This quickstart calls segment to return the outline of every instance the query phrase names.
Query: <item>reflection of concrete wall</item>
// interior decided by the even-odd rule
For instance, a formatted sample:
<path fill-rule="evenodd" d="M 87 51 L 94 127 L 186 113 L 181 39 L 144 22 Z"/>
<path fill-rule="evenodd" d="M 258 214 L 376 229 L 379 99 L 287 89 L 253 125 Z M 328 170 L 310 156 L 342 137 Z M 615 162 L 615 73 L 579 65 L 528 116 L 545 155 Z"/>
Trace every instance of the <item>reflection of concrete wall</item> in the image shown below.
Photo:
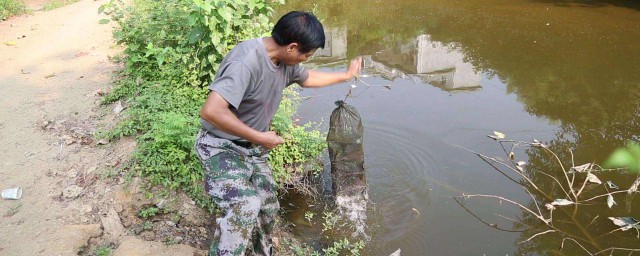
<path fill-rule="evenodd" d="M 328 30 L 325 30 L 325 47 L 317 50 L 315 54 L 314 53 L 314 58 L 318 60 L 339 60 L 346 59 L 347 55 L 347 32 L 346 27 L 341 27 L 339 28 L 328 28 Z"/>
<path fill-rule="evenodd" d="M 476 88 L 480 87 L 480 81 L 481 77 L 479 73 L 475 71 L 472 64 L 464 61 L 464 54 L 459 49 L 452 45 L 446 45 L 440 42 L 431 41 L 430 35 L 420 35 L 416 39 L 408 43 L 402 44 L 385 49 L 370 57 L 364 60 L 372 62 L 366 66 L 372 68 L 382 76 L 389 79 L 397 77 L 404 77 L 404 73 L 412 74 L 418 77 L 424 82 L 449 90 L 471 88 Z"/>
<path fill-rule="evenodd" d="M 472 64 L 464 61 L 464 55 L 460 50 L 453 46 L 445 45 L 443 43 L 431 41 L 429 35 L 421 35 L 417 37 L 417 61 L 416 66 L 417 74 L 421 74 L 438 73 L 447 70 L 453 69 L 452 81 L 443 85 L 447 89 L 453 89 L 469 87 L 476 87 L 480 86 L 480 81 L 481 77 L 479 73 L 475 71 Z"/>

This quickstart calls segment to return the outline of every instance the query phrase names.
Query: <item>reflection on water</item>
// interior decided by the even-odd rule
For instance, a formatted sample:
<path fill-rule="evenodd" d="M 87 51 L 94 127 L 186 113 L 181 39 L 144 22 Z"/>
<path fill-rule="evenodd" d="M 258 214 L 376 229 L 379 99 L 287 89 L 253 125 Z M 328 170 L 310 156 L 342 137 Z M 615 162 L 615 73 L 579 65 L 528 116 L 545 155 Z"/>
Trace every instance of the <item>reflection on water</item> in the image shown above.
<path fill-rule="evenodd" d="M 399 42 L 395 45 L 380 50 L 371 55 L 363 55 L 365 72 L 377 75 L 389 80 L 400 79 L 416 79 L 424 83 L 433 85 L 448 91 L 471 90 L 476 90 L 481 88 L 480 84 L 481 76 L 471 63 L 465 60 L 465 56 L 461 49 L 454 44 L 446 44 L 431 40 L 431 36 L 427 34 L 422 34 L 413 39 L 406 42 Z M 345 60 L 347 51 L 348 41 L 347 31 L 345 27 L 330 27 L 325 30 L 326 39 L 325 48 L 317 50 L 314 56 L 314 63 L 333 63 L 337 61 Z"/>
<path fill-rule="evenodd" d="M 479 89 L 481 77 L 480 72 L 474 70 L 474 66 L 470 63 L 464 60 L 465 56 L 461 50 L 453 44 L 445 44 L 431 40 L 431 36 L 427 34 L 423 34 L 418 36 L 413 40 L 380 51 L 371 56 L 366 56 L 366 64 L 370 61 L 371 65 L 365 65 L 365 67 L 371 67 L 381 76 L 391 80 L 396 77 L 407 78 L 407 73 L 410 79 L 414 79 L 418 78 L 421 82 L 433 85 L 449 91 L 458 90 L 472 90 Z"/>
<path fill-rule="evenodd" d="M 331 71 L 343 70 L 347 58 L 364 55 L 369 84 L 393 84 L 390 90 L 370 90 L 347 101 L 360 110 L 365 126 L 365 157 L 371 199 L 377 212 L 369 221 L 374 230 L 370 255 L 384 255 L 401 248 L 404 255 L 424 255 L 425 250 L 434 255 L 503 254 L 582 254 L 581 249 L 574 246 L 559 251 L 559 236 L 545 235 L 529 243 L 521 243 L 540 229 L 519 234 L 506 234 L 481 225 L 458 206 L 452 206 L 451 196 L 467 193 L 496 194 L 526 202 L 531 198 L 517 186 L 512 186 L 471 154 L 454 146 L 460 146 L 492 156 L 504 155 L 503 151 L 484 137 L 496 129 L 515 139 L 545 141 L 565 163 L 601 162 L 612 150 L 628 140 L 640 140 L 640 46 L 640 4 L 636 1 L 450 0 L 382 0 L 373 2 L 362 0 L 320 0 L 313 7 L 308 1 L 290 0 L 281 11 L 294 9 L 315 10 L 327 28 L 327 48 L 319 51 L 309 66 Z M 316 121 L 327 118 L 335 100 L 344 98 L 351 82 L 328 88 L 302 91 L 310 99 L 301 106 L 299 114 L 307 120 Z M 638 207 L 630 205 L 625 207 L 601 207 L 581 217 L 566 216 L 569 223 L 589 221 L 595 216 L 601 216 L 588 230 L 578 225 L 567 225 L 569 232 L 598 237 L 612 226 L 603 216 L 636 216 Z M 518 159 L 529 162 L 532 178 L 554 193 L 553 185 L 538 173 L 557 169 L 547 155 L 536 151 L 518 152 Z M 471 203 L 475 211 L 488 219 L 497 213 L 527 224 L 534 224 L 529 215 L 518 210 L 484 201 Z M 606 235 L 598 246 L 635 245 L 623 233 L 616 237 Z M 621 183 L 635 180 L 630 175 L 617 172 L 599 178 Z M 508 220 L 506 225 L 522 228 L 522 223 Z M 455 94 L 458 90 L 471 93 Z"/>

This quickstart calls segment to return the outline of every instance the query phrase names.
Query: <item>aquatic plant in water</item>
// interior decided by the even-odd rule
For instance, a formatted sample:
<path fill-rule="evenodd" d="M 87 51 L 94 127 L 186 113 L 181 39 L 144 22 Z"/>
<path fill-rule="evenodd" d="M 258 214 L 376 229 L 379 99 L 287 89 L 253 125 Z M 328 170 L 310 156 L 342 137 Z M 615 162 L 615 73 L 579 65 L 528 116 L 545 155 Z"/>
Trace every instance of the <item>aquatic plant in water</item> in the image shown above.
<path fill-rule="evenodd" d="M 575 250 L 591 255 L 619 252 L 633 253 L 640 252 L 640 248 L 630 248 L 624 245 L 635 245 L 640 237 L 640 221 L 631 216 L 617 216 L 611 208 L 619 204 L 626 205 L 627 213 L 634 213 L 631 209 L 632 195 L 639 192 L 640 178 L 634 180 L 623 177 L 624 182 L 629 181 L 629 185 L 618 186 L 611 180 L 603 179 L 612 174 L 627 175 L 621 168 L 613 169 L 606 169 L 595 163 L 576 164 L 572 150 L 568 151 L 571 161 L 570 166 L 564 164 L 557 149 L 552 150 L 550 146 L 537 140 L 529 142 L 506 139 L 506 134 L 495 132 L 488 136 L 499 143 L 506 156 L 506 160 L 489 156 L 467 149 L 511 181 L 517 183 L 531 198 L 532 202 L 525 203 L 498 195 L 484 194 L 464 194 L 454 198 L 461 206 L 477 219 L 491 228 L 511 232 L 520 232 L 524 235 L 518 245 L 525 249 L 545 254 L 549 253 L 535 241 L 554 234 L 552 241 L 558 241 L 561 252 L 570 243 L 576 246 Z M 465 204 L 465 200 L 474 198 L 491 198 L 516 206 L 522 211 L 522 216 L 519 220 L 497 215 L 515 223 L 515 229 L 503 228 L 494 223 L 490 223 L 471 210 Z M 516 149 L 523 149 L 530 151 L 535 150 L 551 159 L 545 169 L 531 168 L 527 162 L 517 160 Z M 617 232 L 626 232 L 614 238 L 608 236 Z"/>

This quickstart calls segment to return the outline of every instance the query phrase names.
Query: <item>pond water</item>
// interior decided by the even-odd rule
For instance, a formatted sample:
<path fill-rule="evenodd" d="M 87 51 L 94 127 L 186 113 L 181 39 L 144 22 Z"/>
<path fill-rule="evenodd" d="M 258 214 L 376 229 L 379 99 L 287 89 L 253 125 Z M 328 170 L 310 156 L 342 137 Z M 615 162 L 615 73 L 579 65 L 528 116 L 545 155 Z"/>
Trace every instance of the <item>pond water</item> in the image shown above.
<path fill-rule="evenodd" d="M 617 205 L 609 210 L 604 197 L 564 211 L 556 210 L 553 223 L 566 234 L 553 233 L 526 240 L 547 228 L 531 214 L 507 202 L 494 199 L 471 198 L 463 201 L 468 210 L 488 223 L 501 228 L 526 232 L 504 232 L 483 224 L 454 200 L 454 196 L 473 194 L 498 195 L 518 202 L 535 210 L 534 201 L 522 188 L 499 173 L 469 150 L 507 161 L 508 157 L 498 143 L 486 136 L 500 130 L 510 139 L 526 141 L 539 140 L 556 152 L 567 168 L 571 166 L 571 149 L 576 165 L 590 162 L 601 163 L 615 149 L 629 140 L 638 140 L 640 115 L 640 6 L 637 1 L 457 0 L 380 0 L 372 1 L 356 0 L 312 1 L 291 0 L 277 9 L 276 17 L 290 10 L 313 10 L 325 26 L 327 44 L 306 66 L 327 71 L 344 71 L 347 59 L 362 55 L 365 59 L 364 83 L 359 82 L 346 102 L 359 110 L 365 128 L 364 143 L 366 172 L 372 209 L 368 221 L 370 240 L 365 255 L 388 255 L 398 249 L 405 255 L 439 255 L 586 254 L 576 243 L 569 242 L 560 250 L 562 238 L 571 235 L 593 253 L 611 247 L 639 247 L 635 231 L 607 233 L 617 228 L 605 217 L 628 216 L 640 219 L 637 197 L 616 194 Z M 565 198 L 564 194 L 545 173 L 551 173 L 564 180 L 558 164 L 542 150 L 521 148 L 514 151 L 516 161 L 525 161 L 527 174 L 550 198 L 532 191 L 541 208 L 555 198 Z M 325 132 L 336 100 L 344 99 L 351 87 L 351 81 L 326 88 L 301 90 L 301 96 L 309 98 L 300 105 L 298 114 L 302 121 L 323 121 L 320 127 Z M 596 174 L 603 181 L 609 180 L 626 190 L 636 178 L 636 174 L 617 171 Z M 304 225 L 295 226 L 293 231 L 311 241 L 319 237 L 317 224 L 315 229 Z M 290 219 L 301 218 L 307 208 L 293 202 L 283 205 Z M 591 196 L 606 193 L 605 186 L 590 185 L 585 188 Z M 523 180 L 518 175 L 509 175 L 516 180 Z"/>

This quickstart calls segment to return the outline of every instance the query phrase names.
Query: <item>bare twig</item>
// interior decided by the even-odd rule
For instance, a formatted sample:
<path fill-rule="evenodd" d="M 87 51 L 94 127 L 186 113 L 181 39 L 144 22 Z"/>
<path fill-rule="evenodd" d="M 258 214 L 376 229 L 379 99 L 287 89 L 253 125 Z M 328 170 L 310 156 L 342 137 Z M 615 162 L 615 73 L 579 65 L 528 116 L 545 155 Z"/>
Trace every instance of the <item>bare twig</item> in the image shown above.
<path fill-rule="evenodd" d="M 526 240 L 524 241 L 519 242 L 518 244 L 524 243 L 529 241 L 534 238 L 540 235 L 547 234 L 547 233 L 556 232 L 556 230 L 552 230 L 554 229 L 550 230 L 547 230 L 543 232 L 538 233 L 532 236 Z"/>
<path fill-rule="evenodd" d="M 564 242 L 567 240 L 573 241 L 575 243 L 580 247 L 588 254 L 593 256 L 594 255 L 578 242 L 575 240 L 571 238 L 564 238 L 562 241 L 561 245 L 560 250 L 562 250 L 564 246 Z"/>
<path fill-rule="evenodd" d="M 577 193 L 578 197 L 580 195 L 584 188 L 585 188 L 588 181 L 588 177 L 589 177 L 587 173 L 587 178 L 586 176 L 584 182 L 581 187 Z"/>
<path fill-rule="evenodd" d="M 562 163 L 558 156 L 552 151 L 546 147 L 541 147 L 543 148 L 549 153 L 553 155 L 560 166 L 562 170 L 562 172 L 566 179 L 568 185 L 571 185 L 571 183 L 567 174 L 566 170 L 562 164 Z M 569 189 L 571 193 L 574 197 L 575 201 L 579 200 L 578 199 L 573 188 L 573 187 L 570 186 Z"/>
<path fill-rule="evenodd" d="M 629 251 L 630 253 L 635 252 L 640 252 L 640 249 L 623 248 L 615 247 L 611 247 L 595 253 L 591 255 L 597 255 L 604 252 L 611 250 L 611 253 L 612 255 L 615 250 L 625 251 Z"/>
<path fill-rule="evenodd" d="M 542 171 L 537 171 L 540 173 L 553 179 L 560 187 L 567 197 L 568 198 L 570 198 L 570 196 L 568 192 L 565 189 L 558 179 L 553 176 Z M 550 196 L 549 199 L 552 199 Z"/>
<path fill-rule="evenodd" d="M 464 195 L 462 196 L 466 198 L 477 197 L 496 198 L 513 204 L 530 213 L 537 217 L 538 219 L 542 220 L 545 224 L 550 225 L 550 221 L 546 219 L 541 215 L 539 215 L 534 212 L 527 207 L 515 201 L 502 197 L 494 195 L 472 194 L 474 195 Z"/>
<path fill-rule="evenodd" d="M 626 190 L 619 190 L 621 191 L 616 191 L 607 193 L 602 195 L 595 196 L 591 198 L 584 200 L 581 202 L 585 202 L 589 201 L 602 197 L 619 193 L 625 193 L 628 191 Z"/>
<path fill-rule="evenodd" d="M 473 153 L 482 158 L 487 159 L 488 159 L 505 167 L 509 169 L 518 174 L 527 181 L 530 185 L 543 194 L 545 194 L 542 190 L 535 185 L 527 176 L 516 169 L 496 159 L 482 154 L 461 146 L 457 146 L 459 147 Z M 512 179 L 511 180 L 521 185 L 523 184 Z M 508 177 L 507 175 L 503 173 L 504 175 Z"/>
<path fill-rule="evenodd" d="M 599 216 L 598 214 L 587 226 L 584 227 L 586 228 L 593 224 L 595 221 Z"/>
<path fill-rule="evenodd" d="M 544 216 L 543 215 L 540 209 L 537 201 L 535 197 L 531 194 L 529 190 L 523 187 L 523 188 L 530 196 L 533 200 L 536 207 L 538 211 L 540 216 Z"/>
<path fill-rule="evenodd" d="M 534 228 L 527 224 L 519 220 L 512 218 L 508 217 L 498 214 L 493 214 L 495 215 L 502 218 L 515 222 L 516 222 L 528 227 L 530 229 L 524 230 L 522 231 L 524 232 L 529 231 L 534 229 Z"/>
<path fill-rule="evenodd" d="M 454 200 L 464 209 L 474 217 L 482 223 L 492 228 L 503 231 L 510 232 L 519 233 L 527 231 L 528 230 L 519 231 L 521 230 L 511 230 L 503 229 L 498 227 L 497 224 L 492 224 L 485 221 L 481 218 L 475 214 L 471 211 L 458 200 L 458 198 L 454 197 Z"/>

